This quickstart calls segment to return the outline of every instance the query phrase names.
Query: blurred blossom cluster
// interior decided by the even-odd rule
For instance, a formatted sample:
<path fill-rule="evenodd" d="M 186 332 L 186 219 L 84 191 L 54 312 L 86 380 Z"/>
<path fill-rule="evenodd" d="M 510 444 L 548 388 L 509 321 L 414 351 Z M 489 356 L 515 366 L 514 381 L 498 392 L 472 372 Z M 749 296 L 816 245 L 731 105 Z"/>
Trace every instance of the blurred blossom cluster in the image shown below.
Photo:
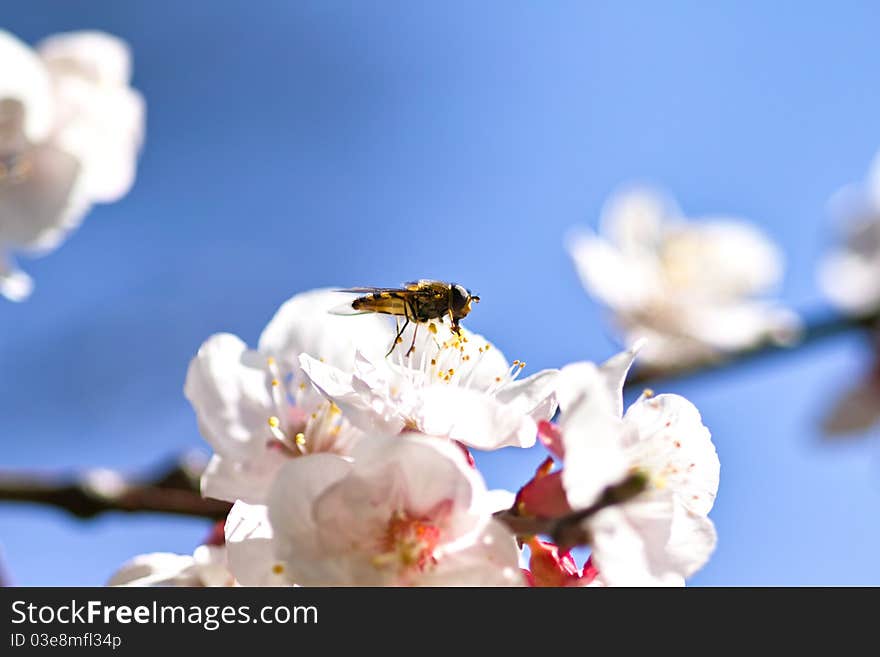
<path fill-rule="evenodd" d="M 825 296 L 840 311 L 846 315 L 861 319 L 872 326 L 872 352 L 866 373 L 838 398 L 824 419 L 824 430 L 831 435 L 844 434 L 864 430 L 880 420 L 880 358 L 878 352 L 880 334 L 876 327 L 876 316 L 880 308 L 880 153 L 871 165 L 866 181 L 860 184 L 851 184 L 838 191 L 831 199 L 830 207 L 842 239 L 826 256 L 819 269 L 818 279 Z"/>
<path fill-rule="evenodd" d="M 514 586 L 679 585 L 706 562 L 715 547 L 715 529 L 707 517 L 718 489 L 719 464 L 710 435 L 692 404 L 676 395 L 644 396 L 623 413 L 622 383 L 638 349 L 622 353 L 601 366 L 585 362 L 520 378 L 521 360 L 510 364 L 494 343 L 464 328 L 458 334 L 440 321 L 428 323 L 411 354 L 395 348 L 387 359 L 382 355 L 397 335 L 392 322 L 375 314 L 347 317 L 331 314 L 344 294 L 323 288 L 296 295 L 279 309 L 253 350 L 229 333 L 210 336 L 190 364 L 184 391 L 215 454 L 202 479 L 203 494 L 235 503 L 226 521 L 223 553 L 198 550 L 195 555 L 146 554 L 123 566 L 111 584 L 203 584 L 355 586 Z M 469 451 L 530 447 L 539 434 L 550 455 L 518 493 L 488 489 Z M 569 551 L 578 544 L 592 547 L 588 562 L 578 567 Z M 223 556 L 229 577 L 215 577 L 216 555 Z M 542 527 L 559 538 L 559 544 L 536 537 Z"/>
<path fill-rule="evenodd" d="M 5 31 L 0 31 L 0 151 L 0 294 L 12 300 L 22 300 L 31 294 L 32 280 L 16 267 L 12 258 L 13 250 L 41 254 L 55 249 L 80 222 L 93 204 L 112 202 L 126 194 L 134 180 L 137 156 L 143 139 L 145 106 L 141 95 L 130 87 L 131 59 L 127 44 L 113 36 L 98 32 L 75 32 L 50 36 L 33 49 Z"/>
<path fill-rule="evenodd" d="M 610 310 L 614 324 L 621 330 L 628 344 L 647 338 L 642 355 L 645 365 L 661 368 L 679 368 L 712 361 L 729 352 L 745 349 L 765 342 L 788 343 L 796 338 L 800 326 L 796 314 L 763 297 L 781 281 L 784 260 L 776 246 L 755 227 L 739 219 L 708 217 L 693 221 L 686 219 L 670 198 L 646 188 L 634 188 L 611 197 L 602 213 L 599 234 L 582 229 L 572 233 L 566 244 L 586 290 Z"/>

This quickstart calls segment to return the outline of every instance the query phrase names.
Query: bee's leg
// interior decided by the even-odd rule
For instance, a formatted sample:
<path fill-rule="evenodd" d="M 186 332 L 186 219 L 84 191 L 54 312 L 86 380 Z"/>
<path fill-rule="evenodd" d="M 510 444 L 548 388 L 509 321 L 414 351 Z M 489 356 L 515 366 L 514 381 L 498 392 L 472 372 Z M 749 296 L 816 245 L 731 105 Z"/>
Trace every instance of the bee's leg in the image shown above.
<path fill-rule="evenodd" d="M 406 353 L 405 356 L 409 356 L 413 352 L 415 348 L 416 339 L 418 331 L 419 324 L 417 321 L 414 325 L 415 327 L 413 332 L 413 336 L 410 348 Z"/>
<path fill-rule="evenodd" d="M 399 318 L 396 318 L 397 328 L 397 333 L 386 356 L 386 358 L 390 356 L 401 339 L 402 335 L 410 322 L 408 315 L 405 322 L 401 328 Z"/>

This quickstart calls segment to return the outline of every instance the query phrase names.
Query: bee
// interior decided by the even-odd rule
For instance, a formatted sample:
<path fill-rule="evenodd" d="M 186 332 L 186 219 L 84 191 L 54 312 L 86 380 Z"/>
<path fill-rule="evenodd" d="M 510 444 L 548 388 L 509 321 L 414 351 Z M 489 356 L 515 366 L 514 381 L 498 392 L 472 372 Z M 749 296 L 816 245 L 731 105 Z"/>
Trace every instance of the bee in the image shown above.
<path fill-rule="evenodd" d="M 378 313 L 391 315 L 398 318 L 398 327 L 396 336 L 386 357 L 392 353 L 410 322 L 416 323 L 411 346 L 405 355 L 410 355 L 414 349 L 419 324 L 437 320 L 442 323 L 445 317 L 449 317 L 452 331 L 460 336 L 460 320 L 469 314 L 472 304 L 480 301 L 479 296 L 474 295 L 460 284 L 423 279 L 418 281 L 405 283 L 399 288 L 385 288 L 361 287 L 338 290 L 342 292 L 362 294 L 347 305 L 345 310 L 353 314 Z M 402 316 L 405 320 L 401 327 L 399 320 Z"/>

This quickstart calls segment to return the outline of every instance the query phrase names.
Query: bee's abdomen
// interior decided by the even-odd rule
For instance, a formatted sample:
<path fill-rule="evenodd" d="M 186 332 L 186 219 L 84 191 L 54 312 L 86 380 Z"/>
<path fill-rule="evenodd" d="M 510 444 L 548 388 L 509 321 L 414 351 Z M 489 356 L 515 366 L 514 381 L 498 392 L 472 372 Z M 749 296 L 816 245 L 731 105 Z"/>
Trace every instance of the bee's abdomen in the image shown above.
<path fill-rule="evenodd" d="M 406 306 L 403 299 L 391 293 L 383 292 L 360 297 L 352 301 L 352 309 L 394 315 L 406 315 Z"/>

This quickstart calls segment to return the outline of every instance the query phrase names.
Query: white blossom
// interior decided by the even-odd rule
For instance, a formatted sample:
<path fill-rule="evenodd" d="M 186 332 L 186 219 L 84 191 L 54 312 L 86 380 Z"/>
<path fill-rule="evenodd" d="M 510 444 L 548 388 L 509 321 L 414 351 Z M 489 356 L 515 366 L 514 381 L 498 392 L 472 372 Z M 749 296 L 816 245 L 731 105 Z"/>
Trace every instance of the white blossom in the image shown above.
<path fill-rule="evenodd" d="M 12 300 L 22 300 L 31 293 L 32 279 L 16 268 L 11 258 L 11 250 L 40 255 L 55 249 L 78 224 L 94 203 L 114 202 L 127 193 L 134 180 L 137 156 L 143 140 L 145 111 L 142 96 L 129 86 L 131 62 L 127 45 L 118 38 L 99 32 L 76 32 L 54 35 L 32 49 L 6 31 L 0 31 L 0 226 L 0 293 Z"/>
<path fill-rule="evenodd" d="M 462 329 L 459 336 L 443 326 L 432 323 L 422 329 L 422 339 L 412 354 L 404 355 L 396 349 L 386 358 L 359 353 L 353 372 L 345 372 L 330 364 L 320 362 L 306 354 L 300 357 L 302 369 L 313 385 L 342 410 L 352 423 L 367 431 L 398 433 L 405 429 L 448 438 L 478 449 L 491 450 L 506 446 L 530 447 L 536 441 L 536 421 L 551 419 L 556 409 L 553 387 L 556 370 L 545 370 L 523 379 L 518 378 L 525 364 L 516 359 L 511 366 L 498 349 L 481 336 Z"/>
<path fill-rule="evenodd" d="M 217 334 L 206 340 L 190 364 L 184 390 L 195 411 L 201 433 L 215 452 L 202 478 L 202 491 L 205 496 L 230 501 L 262 502 L 276 472 L 291 457 L 326 452 L 348 454 L 362 434 L 343 417 L 338 408 L 316 393 L 300 371 L 297 358 L 304 352 L 322 358 L 329 364 L 352 371 L 356 349 L 383 351 L 390 336 L 387 324 L 377 316 L 340 317 L 327 311 L 339 303 L 340 295 L 332 290 L 320 289 L 296 295 L 283 305 L 263 331 L 256 350 L 249 349 L 241 339 L 231 334 Z"/>
<path fill-rule="evenodd" d="M 688 222 L 670 199 L 648 189 L 633 189 L 612 197 L 602 212 L 600 235 L 584 229 L 573 233 L 566 244 L 584 285 L 590 294 L 607 306 L 629 345 L 641 338 L 649 339 L 641 358 L 647 365 L 665 367 L 712 360 L 727 351 L 746 348 L 767 339 L 785 343 L 796 337 L 799 324 L 795 314 L 759 297 L 773 289 L 781 277 L 783 266 L 781 254 L 772 242 L 755 227 L 735 218 L 709 217 Z"/>
<path fill-rule="evenodd" d="M 289 584 L 309 586 L 509 586 L 523 584 L 519 568 L 519 551 L 511 534 L 490 516 L 499 500 L 488 494 L 480 474 L 468 464 L 461 450 L 447 440 L 410 433 L 393 436 L 369 436 L 355 447 L 350 459 L 331 454 L 319 454 L 286 462 L 275 480 L 265 505 L 236 504 L 227 520 L 226 537 L 233 573 L 241 583 L 264 584 L 279 576 Z M 258 556 L 273 553 L 273 561 Z"/>
<path fill-rule="evenodd" d="M 709 433 L 695 407 L 680 395 L 643 395 L 623 413 L 622 390 L 625 374 L 635 355 L 635 350 L 621 354 L 599 368 L 591 363 L 577 363 L 561 369 L 557 392 L 561 410 L 560 426 L 563 456 L 562 485 L 572 509 L 584 509 L 596 503 L 604 490 L 635 474 L 643 478 L 646 489 L 630 501 L 603 509 L 586 520 L 586 528 L 591 538 L 592 559 L 604 582 L 610 585 L 661 585 L 680 584 L 707 561 L 716 544 L 715 528 L 707 516 L 713 505 L 719 482 L 719 461 Z"/>
<path fill-rule="evenodd" d="M 108 586 L 164 587 L 170 586 L 185 587 L 212 587 L 235 586 L 236 582 L 230 573 L 226 563 L 226 550 L 224 546 L 210 545 L 200 545 L 191 556 L 160 552 L 138 555 L 121 566 L 108 582 Z"/>

